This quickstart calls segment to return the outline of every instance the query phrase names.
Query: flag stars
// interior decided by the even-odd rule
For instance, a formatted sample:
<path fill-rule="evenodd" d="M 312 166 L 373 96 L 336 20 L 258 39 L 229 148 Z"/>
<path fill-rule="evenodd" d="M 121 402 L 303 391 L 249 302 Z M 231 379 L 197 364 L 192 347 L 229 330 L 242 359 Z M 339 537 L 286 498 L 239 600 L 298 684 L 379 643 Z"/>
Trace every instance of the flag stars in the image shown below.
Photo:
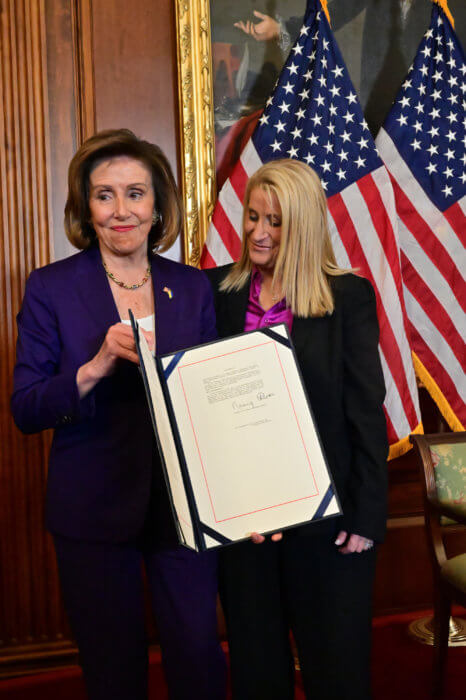
<path fill-rule="evenodd" d="M 407 79 L 402 85 L 402 89 L 403 87 L 405 90 L 412 87 L 412 81 L 411 79 Z"/>
<path fill-rule="evenodd" d="M 437 81 L 442 79 L 442 74 L 441 72 L 437 70 L 433 75 L 432 77 L 437 83 Z"/>
<path fill-rule="evenodd" d="M 329 129 L 329 134 L 335 134 L 335 128 L 336 128 L 334 124 L 330 123 L 327 125 L 328 131 Z"/>
<path fill-rule="evenodd" d="M 449 140 L 450 144 L 452 140 L 455 140 L 456 136 L 456 132 L 454 132 L 450 129 L 446 135 L 446 138 Z M 466 156 L 464 156 L 465 157 L 466 159 Z"/>
<path fill-rule="evenodd" d="M 292 52 L 296 55 L 302 55 L 303 47 L 303 45 L 299 44 L 297 44 L 292 50 Z"/>
<path fill-rule="evenodd" d="M 327 151 L 327 155 L 328 154 L 332 152 L 333 152 L 333 147 L 334 149 L 333 143 L 330 142 L 330 141 L 322 147 Z"/>
<path fill-rule="evenodd" d="M 465 184 L 466 182 L 466 172 L 463 172 L 461 176 L 460 177 L 460 178 L 462 182 L 462 184 Z"/>
<path fill-rule="evenodd" d="M 354 114 L 348 111 L 347 112 L 344 116 L 343 114 L 343 118 L 346 122 L 346 124 L 351 123 L 354 121 Z"/>
<path fill-rule="evenodd" d="M 429 28 L 424 35 L 425 38 L 432 38 L 433 34 L 433 30 Z"/>
<path fill-rule="evenodd" d="M 309 96 L 310 91 L 307 89 L 303 89 L 301 93 L 299 93 L 299 98 L 300 96 L 303 100 L 308 98 Z"/>
<path fill-rule="evenodd" d="M 331 169 L 331 165 L 326 159 L 321 165 L 323 172 L 329 172 Z"/>
<path fill-rule="evenodd" d="M 314 126 L 320 126 L 322 121 L 322 116 L 315 114 L 311 119 L 311 120 L 314 124 Z"/>
<path fill-rule="evenodd" d="M 286 124 L 280 120 L 274 125 L 273 125 L 276 130 L 277 130 L 277 134 L 283 131 L 284 133 Z"/>
<path fill-rule="evenodd" d="M 297 74 L 298 68 L 299 67 L 295 64 L 293 63 L 286 69 L 288 69 L 291 75 L 293 75 Z"/>
<path fill-rule="evenodd" d="M 301 119 L 303 119 L 305 116 L 305 110 L 301 108 L 295 113 L 295 115 L 298 121 Z"/>
<path fill-rule="evenodd" d="M 281 147 L 281 142 L 277 142 L 279 141 L 276 139 L 275 140 L 271 145 L 273 152 L 280 151 Z"/>
<path fill-rule="evenodd" d="M 436 164 L 430 162 L 426 168 L 427 172 L 428 170 L 429 175 L 433 175 L 432 174 L 437 172 L 437 168 Z"/>
<path fill-rule="evenodd" d="M 452 189 L 450 186 L 446 185 L 445 186 L 443 190 L 442 188 L 442 193 L 444 193 L 446 197 L 452 196 Z"/>
<path fill-rule="evenodd" d="M 289 82 L 281 87 L 285 90 L 286 94 L 288 94 L 293 93 L 293 89 L 294 85 L 292 83 Z"/>
<path fill-rule="evenodd" d="M 290 158 L 297 158 L 298 156 L 298 150 L 294 147 L 292 146 L 287 152 Z"/>
<path fill-rule="evenodd" d="M 322 74 L 318 79 L 318 81 L 322 88 L 326 86 L 326 80 L 324 76 Z"/>
<path fill-rule="evenodd" d="M 428 129 L 428 132 L 431 136 L 433 138 L 439 134 L 439 128 L 437 127 L 433 127 L 433 125 L 429 131 Z"/>
<path fill-rule="evenodd" d="M 441 98 L 441 90 L 439 90 L 435 89 L 431 94 L 431 98 L 432 97 L 434 101 Z"/>
<path fill-rule="evenodd" d="M 300 32 L 300 36 L 307 36 L 309 32 L 309 26 L 303 25 L 301 28 Z"/>
<path fill-rule="evenodd" d="M 440 117 L 440 109 L 434 108 L 433 108 L 429 114 L 429 117 L 430 115 L 432 119 L 435 119 Z"/>
<path fill-rule="evenodd" d="M 309 70 L 304 74 L 303 78 L 307 80 L 311 80 L 311 79 L 313 75 L 313 71 L 311 69 L 307 69 Z"/>
<path fill-rule="evenodd" d="M 314 164 L 315 160 L 315 156 L 309 152 L 304 158 L 304 159 L 308 165 Z"/>
<path fill-rule="evenodd" d="M 333 73 L 334 73 L 335 79 L 342 76 L 343 74 L 343 67 L 341 66 L 336 66 L 335 68 L 330 71 Z"/>
<path fill-rule="evenodd" d="M 331 93 L 333 98 L 340 96 L 340 90 L 341 88 L 334 85 L 330 88 L 329 92 Z"/>
<path fill-rule="evenodd" d="M 346 97 L 347 101 L 348 99 L 348 104 L 352 104 L 357 102 L 357 98 L 356 94 L 351 92 Z"/>
<path fill-rule="evenodd" d="M 429 148 L 427 150 L 430 154 L 431 156 L 438 155 L 438 146 L 431 144 Z"/>
<path fill-rule="evenodd" d="M 285 112 L 289 112 L 289 109 L 290 105 L 284 101 L 283 101 L 281 105 L 278 105 L 278 108 L 281 110 L 282 114 L 282 116 Z"/>
<path fill-rule="evenodd" d="M 438 50 L 434 58 L 434 60 L 437 62 L 443 61 L 443 56 Z M 441 39 L 440 40 L 441 42 Z"/>
<path fill-rule="evenodd" d="M 443 173 L 446 177 L 447 179 L 453 177 L 453 169 L 447 166 Z"/>
<path fill-rule="evenodd" d="M 318 96 L 313 99 L 317 102 L 318 107 L 319 106 L 323 106 L 325 103 L 325 99 L 320 93 Z"/>
<path fill-rule="evenodd" d="M 457 122 L 457 114 L 451 111 L 447 116 L 447 118 L 450 122 L 450 126 L 453 122 Z"/>
<path fill-rule="evenodd" d="M 323 42 L 323 46 L 324 50 L 327 50 L 329 46 L 329 43 L 324 37 Z"/>
<path fill-rule="evenodd" d="M 354 161 L 354 162 L 358 168 L 366 167 L 365 166 L 366 159 L 363 159 L 360 155 L 356 161 Z"/>
<path fill-rule="evenodd" d="M 421 122 L 417 120 L 413 126 L 416 132 L 417 133 L 423 129 L 422 124 Z"/>
<path fill-rule="evenodd" d="M 451 76 L 447 81 L 452 88 L 458 85 L 458 78 L 455 76 Z"/>
<path fill-rule="evenodd" d="M 424 112 L 424 106 L 423 104 L 419 102 L 414 108 L 418 113 L 419 114 Z"/>
<path fill-rule="evenodd" d="M 406 115 L 400 114 L 400 116 L 395 120 L 399 122 L 399 126 L 406 126 L 408 122 L 408 119 Z"/>
<path fill-rule="evenodd" d="M 318 138 L 316 134 L 312 134 L 306 139 L 310 142 L 311 146 L 313 145 L 317 145 L 318 143 Z"/>
<path fill-rule="evenodd" d="M 454 151 L 451 149 L 447 149 L 447 150 L 444 154 L 444 155 L 447 159 L 449 161 L 455 157 Z"/>
<path fill-rule="evenodd" d="M 337 114 L 337 108 L 334 104 L 330 104 L 329 108 L 329 112 L 331 116 L 336 116 Z"/>
<path fill-rule="evenodd" d="M 366 148 L 368 148 L 368 139 L 365 139 L 361 137 L 360 141 L 358 143 L 361 149 Z"/>
<path fill-rule="evenodd" d="M 410 98 L 409 98 L 406 96 L 405 96 L 400 100 L 399 104 L 400 104 L 402 108 L 408 107 L 410 103 Z"/>
<path fill-rule="evenodd" d="M 420 84 L 417 89 L 418 89 L 420 95 L 424 95 L 426 92 L 426 86 L 424 84 Z"/>
<path fill-rule="evenodd" d="M 411 145 L 415 151 L 418 150 L 420 150 L 421 146 L 421 141 L 414 139 L 414 140 L 411 144 Z"/>
<path fill-rule="evenodd" d="M 348 160 L 348 153 L 343 150 L 339 151 L 341 152 L 337 154 L 340 159 L 342 162 Z"/>
<path fill-rule="evenodd" d="M 270 115 L 263 114 L 259 120 L 260 124 L 268 124 L 269 116 Z"/>
<path fill-rule="evenodd" d="M 296 126 L 295 129 L 290 133 L 293 135 L 293 139 L 301 138 L 302 130 L 303 129 L 298 129 Z"/>
<path fill-rule="evenodd" d="M 341 137 L 344 143 L 351 140 L 351 135 L 349 132 L 345 131 L 343 131 L 341 135 Z"/>
<path fill-rule="evenodd" d="M 346 171 L 344 171 L 341 167 L 337 172 L 336 174 L 339 180 L 345 179 L 346 175 Z"/>
<path fill-rule="evenodd" d="M 424 56 L 426 58 L 431 55 L 431 48 L 427 46 L 425 46 L 423 50 L 419 53 L 422 53 Z"/>
<path fill-rule="evenodd" d="M 451 93 L 453 94 L 449 95 L 447 99 L 451 102 L 451 105 L 456 104 L 458 101 L 458 95 Z M 463 109 L 465 108 L 463 103 Z"/>

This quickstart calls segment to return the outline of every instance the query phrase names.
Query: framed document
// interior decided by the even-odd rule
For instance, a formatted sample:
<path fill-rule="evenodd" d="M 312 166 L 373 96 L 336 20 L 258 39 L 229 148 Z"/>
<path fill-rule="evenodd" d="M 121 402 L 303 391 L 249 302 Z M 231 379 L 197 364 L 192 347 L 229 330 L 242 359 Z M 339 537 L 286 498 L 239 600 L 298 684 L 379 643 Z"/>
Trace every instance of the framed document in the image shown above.
<path fill-rule="evenodd" d="M 248 538 L 252 532 L 269 533 L 338 514 L 341 510 L 321 446 L 286 326 L 282 324 L 205 344 L 172 354 L 154 358 L 133 317 L 132 321 L 147 398 L 171 500 L 180 542 L 193 549 L 200 551 Z"/>

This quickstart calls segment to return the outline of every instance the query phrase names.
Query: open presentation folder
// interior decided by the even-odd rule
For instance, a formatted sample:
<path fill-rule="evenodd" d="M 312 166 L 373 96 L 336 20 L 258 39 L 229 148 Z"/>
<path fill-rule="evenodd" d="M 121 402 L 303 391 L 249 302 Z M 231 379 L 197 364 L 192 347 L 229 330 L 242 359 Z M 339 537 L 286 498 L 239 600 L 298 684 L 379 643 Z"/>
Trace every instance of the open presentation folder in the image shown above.
<path fill-rule="evenodd" d="M 247 538 L 251 532 L 267 533 L 341 513 L 340 507 L 321 447 L 286 325 L 281 324 L 198 346 L 168 355 L 154 357 L 132 314 L 131 319 L 150 411 L 171 500 L 180 542 L 193 549 L 201 551 Z"/>

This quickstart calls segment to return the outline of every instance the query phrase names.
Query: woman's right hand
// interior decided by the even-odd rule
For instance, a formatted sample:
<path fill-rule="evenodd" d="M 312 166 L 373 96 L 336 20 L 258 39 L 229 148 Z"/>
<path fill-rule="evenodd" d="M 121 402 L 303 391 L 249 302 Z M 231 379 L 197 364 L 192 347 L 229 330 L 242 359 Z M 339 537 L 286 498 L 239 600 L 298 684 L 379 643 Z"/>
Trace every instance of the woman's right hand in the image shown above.
<path fill-rule="evenodd" d="M 95 386 L 102 378 L 109 376 L 114 372 L 119 361 L 123 359 L 138 364 L 139 360 L 136 350 L 134 338 L 132 330 L 128 325 L 121 323 L 117 323 L 109 328 L 106 335 L 103 343 L 96 355 L 88 362 L 80 367 L 77 373 L 76 380 L 80 398 L 84 398 Z M 143 331 L 150 348 L 153 344 L 153 334 Z"/>
<path fill-rule="evenodd" d="M 254 532 L 250 535 L 252 541 L 256 544 L 260 544 L 264 542 L 266 538 L 262 535 L 258 533 Z M 279 541 L 282 539 L 283 535 L 280 531 L 271 535 L 271 540 L 275 542 Z"/>

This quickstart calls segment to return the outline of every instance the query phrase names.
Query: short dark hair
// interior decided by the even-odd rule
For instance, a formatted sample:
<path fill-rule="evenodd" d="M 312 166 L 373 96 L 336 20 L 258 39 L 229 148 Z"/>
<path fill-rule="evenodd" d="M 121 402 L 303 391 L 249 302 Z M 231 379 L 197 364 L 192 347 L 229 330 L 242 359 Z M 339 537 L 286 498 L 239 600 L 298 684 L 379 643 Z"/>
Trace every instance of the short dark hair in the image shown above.
<path fill-rule="evenodd" d="M 180 197 L 169 162 L 159 147 L 147 141 L 140 139 L 129 129 L 113 129 L 99 132 L 85 141 L 78 150 L 71 161 L 68 172 L 68 194 L 65 209 L 65 218 L 64 222 L 66 234 L 71 243 L 79 249 L 86 249 L 96 241 L 96 234 L 90 223 L 89 194 L 89 181 L 91 172 L 98 162 L 113 157 L 126 156 L 136 159 L 145 165 L 151 173 L 157 211 L 160 215 L 158 220 L 149 231 L 148 244 L 150 251 L 158 248 L 163 251 L 172 246 L 182 226 L 182 207 Z"/>

